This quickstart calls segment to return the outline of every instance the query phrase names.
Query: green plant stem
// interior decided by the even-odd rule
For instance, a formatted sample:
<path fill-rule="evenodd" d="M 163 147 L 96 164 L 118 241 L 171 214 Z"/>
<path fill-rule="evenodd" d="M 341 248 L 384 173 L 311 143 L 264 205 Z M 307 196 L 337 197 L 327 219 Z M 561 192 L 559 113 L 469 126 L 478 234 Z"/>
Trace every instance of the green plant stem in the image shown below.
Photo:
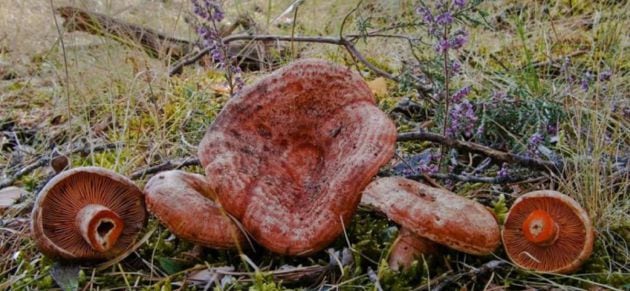
<path fill-rule="evenodd" d="M 449 119 L 448 121 L 449 103 L 449 83 L 450 79 L 448 65 L 449 58 L 448 55 L 448 47 L 444 51 L 443 56 L 444 60 L 443 65 L 444 74 L 445 78 L 444 87 L 444 118 L 443 122 L 442 135 L 446 137 L 446 128 L 447 130 Z M 439 166 L 441 171 L 444 170 L 445 165 L 443 163 L 443 158 L 446 151 L 446 147 L 442 145 L 440 151 Z M 449 32 L 449 26 L 445 26 L 444 31 L 443 39 L 447 39 Z"/>

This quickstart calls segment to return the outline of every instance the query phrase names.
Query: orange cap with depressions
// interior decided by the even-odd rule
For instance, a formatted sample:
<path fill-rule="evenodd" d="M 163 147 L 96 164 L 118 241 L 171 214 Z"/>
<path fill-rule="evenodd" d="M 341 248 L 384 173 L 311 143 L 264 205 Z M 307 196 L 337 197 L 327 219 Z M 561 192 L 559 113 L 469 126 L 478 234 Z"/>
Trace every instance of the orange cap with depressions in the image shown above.
<path fill-rule="evenodd" d="M 210 191 L 204 176 L 196 174 L 174 170 L 159 173 L 150 179 L 144 188 L 147 207 L 173 234 L 183 239 L 188 240 L 200 245 L 216 249 L 232 249 L 243 244 L 245 238 L 236 225 L 214 201 L 217 197 Z"/>
<path fill-rule="evenodd" d="M 594 238 L 594 232 L 589 217 L 576 201 L 568 196 L 558 192 L 549 190 L 529 192 L 521 196 L 515 201 L 506 218 L 502 233 L 503 242 L 507 255 L 517 265 L 523 268 L 542 272 L 569 273 L 577 269 L 592 253 Z"/>
<path fill-rule="evenodd" d="M 63 172 L 51 179 L 42 190 L 36 200 L 33 208 L 31 225 L 33 237 L 41 252 L 51 257 L 69 260 L 95 260 L 111 258 L 126 250 L 134 243 L 146 220 L 143 192 L 129 179 L 112 171 L 96 167 L 80 167 Z"/>
<path fill-rule="evenodd" d="M 239 220 L 256 241 L 273 252 L 289 255 L 307 255 L 323 249 L 343 232 L 343 225 L 348 224 L 358 205 L 362 190 L 378 172 L 379 168 L 390 160 L 393 154 L 397 135 L 395 125 L 375 104 L 374 96 L 360 75 L 349 69 L 324 61 L 311 59 L 296 61 L 273 73 L 241 91 L 228 102 L 207 132 L 200 145 L 198 155 L 211 188 L 217 194 L 222 206 Z"/>

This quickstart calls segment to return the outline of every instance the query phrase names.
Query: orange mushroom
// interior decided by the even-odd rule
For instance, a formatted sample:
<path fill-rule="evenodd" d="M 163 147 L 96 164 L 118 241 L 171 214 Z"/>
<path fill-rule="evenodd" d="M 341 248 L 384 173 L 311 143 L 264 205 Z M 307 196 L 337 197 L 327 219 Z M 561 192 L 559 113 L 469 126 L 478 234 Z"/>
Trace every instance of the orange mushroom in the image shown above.
<path fill-rule="evenodd" d="M 175 170 L 159 173 L 150 179 L 144 188 L 147 207 L 172 233 L 183 239 L 191 241 L 202 246 L 218 249 L 226 249 L 235 248 L 242 245 L 246 239 L 235 224 L 214 201 L 217 197 L 210 191 L 204 176 Z"/>
<path fill-rule="evenodd" d="M 320 60 L 301 60 L 293 63 L 275 72 L 241 91 L 228 102 L 207 132 L 200 145 L 198 154 L 210 187 L 216 193 L 224 209 L 238 219 L 257 242 L 273 252 L 290 255 L 306 255 L 321 250 L 339 236 L 355 212 L 363 189 L 378 171 L 393 155 L 397 131 L 391 120 L 376 107 L 374 97 L 361 76 L 349 69 Z"/>
<path fill-rule="evenodd" d="M 384 213 L 388 218 L 401 225 L 402 229 L 397 242 L 402 241 L 402 244 L 395 243 L 391 252 L 395 257 L 390 257 L 390 266 L 394 269 L 401 267 L 408 267 L 413 260 L 422 254 L 427 254 L 435 250 L 434 243 L 441 244 L 468 254 L 479 255 L 488 255 L 497 248 L 500 242 L 499 226 L 492 213 L 481 204 L 448 191 L 431 187 L 415 181 L 400 177 L 388 177 L 375 180 L 366 187 L 360 204 L 375 208 L 378 211 Z M 408 257 L 400 258 L 400 252 Z"/>
<path fill-rule="evenodd" d="M 36 199 L 33 210 L 31 226 L 34 239 L 41 252 L 51 257 L 72 260 L 94 260 L 111 258 L 126 250 L 134 243 L 146 220 L 146 213 L 142 191 L 131 181 L 125 177 L 106 169 L 95 167 L 80 167 L 63 172 L 51 179 L 42 190 Z"/>
<path fill-rule="evenodd" d="M 503 243 L 507 254 L 513 263 L 522 268 L 543 272 L 562 273 L 569 273 L 576 270 L 592 253 L 594 238 L 594 232 L 589 217 L 576 201 L 568 196 L 558 192 L 549 190 L 529 192 L 521 196 L 515 201 L 506 218 L 502 233 Z"/>

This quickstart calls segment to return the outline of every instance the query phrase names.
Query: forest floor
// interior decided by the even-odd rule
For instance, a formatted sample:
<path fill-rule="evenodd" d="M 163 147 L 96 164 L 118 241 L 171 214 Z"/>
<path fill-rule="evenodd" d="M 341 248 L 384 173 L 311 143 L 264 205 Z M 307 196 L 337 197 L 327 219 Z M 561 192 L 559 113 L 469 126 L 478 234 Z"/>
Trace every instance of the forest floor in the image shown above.
<path fill-rule="evenodd" d="M 99 268 L 83 266 L 76 276 L 69 275 L 69 285 L 82 289 L 149 289 L 156 290 L 216 288 L 229 290 L 324 289 L 410 290 L 439 289 L 453 290 L 552 289 L 583 290 L 630 289 L 630 39 L 630 4 L 626 1 L 472 1 L 457 18 L 455 26 L 468 32 L 468 43 L 450 56 L 461 64 L 460 72 L 446 81 L 434 43 L 416 10 L 420 1 L 377 1 L 305 0 L 296 12 L 283 13 L 293 1 L 225 0 L 226 24 L 235 21 L 239 15 L 247 15 L 255 24 L 255 33 L 289 36 L 332 36 L 359 34 L 380 29 L 396 37 L 359 37 L 354 45 L 375 68 L 401 77 L 394 81 L 383 77 L 349 54 L 343 46 L 313 42 L 285 43 L 288 51 L 278 58 L 281 64 L 307 57 L 326 59 L 359 71 L 375 94 L 379 107 L 395 121 L 400 133 L 420 128 L 441 134 L 444 110 L 439 93 L 449 83 L 451 93 L 470 85 L 467 99 L 473 106 L 474 118 L 466 121 L 475 126 L 473 135 L 460 134 L 455 137 L 517 154 L 532 154 L 544 160 L 563 160 L 563 167 L 559 173 L 490 161 L 478 153 L 447 151 L 450 165 L 445 171 L 491 178 L 501 174 L 529 178 L 525 181 L 491 183 L 435 178 L 435 182 L 460 195 L 474 199 L 493 209 L 500 219 L 519 195 L 537 189 L 555 189 L 576 199 L 590 215 L 597 234 L 592 257 L 575 273 L 564 275 L 524 271 L 510 263 L 502 247 L 490 256 L 477 257 L 446 249 L 415 264 L 410 270 L 400 273 L 388 269 L 386 255 L 398 231 L 396 224 L 361 207 L 343 237 L 329 246 L 339 253 L 350 250 L 354 262 L 342 268 L 333 264 L 326 250 L 309 257 L 294 258 L 275 255 L 258 248 L 255 253 L 201 249 L 172 235 L 154 218 L 150 218 L 138 249 L 122 260 L 114 260 Z M 196 146 L 230 96 L 222 70 L 197 64 L 186 66 L 180 75 L 168 76 L 170 61 L 153 57 L 134 44 L 124 45 L 112 38 L 64 30 L 62 18 L 53 14 L 54 8 L 70 5 L 159 31 L 168 36 L 195 41 L 199 38 L 186 19 L 192 18 L 190 0 L 68 1 L 3 0 L 0 6 L 0 179 L 27 192 L 0 216 L 0 289 L 22 290 L 59 288 L 50 271 L 73 269 L 56 263 L 40 254 L 30 236 L 30 212 L 37 193 L 54 173 L 46 161 L 56 153 L 67 153 L 73 167 L 93 165 L 104 167 L 128 176 L 149 166 L 196 157 Z M 402 160 L 415 161 L 430 149 L 439 152 L 439 145 L 426 142 L 399 142 L 394 160 L 382 169 L 381 176 L 410 174 L 396 167 Z M 427 78 L 434 102 L 407 85 L 405 71 Z M 244 83 L 251 84 L 270 70 L 243 72 Z M 133 179 L 141 188 L 153 174 L 147 174 Z M 202 173 L 201 167 L 187 166 L 186 171 Z M 412 23 L 393 30 L 391 25 Z M 284 278 L 280 269 L 291 271 Z"/>

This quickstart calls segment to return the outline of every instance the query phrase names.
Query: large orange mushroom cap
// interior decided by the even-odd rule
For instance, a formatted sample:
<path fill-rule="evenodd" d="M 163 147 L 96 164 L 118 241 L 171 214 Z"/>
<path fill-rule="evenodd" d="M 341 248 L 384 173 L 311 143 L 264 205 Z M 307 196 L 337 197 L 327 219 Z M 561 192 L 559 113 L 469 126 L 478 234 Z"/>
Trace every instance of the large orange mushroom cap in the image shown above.
<path fill-rule="evenodd" d="M 493 214 L 481 204 L 446 190 L 431 187 L 415 181 L 400 177 L 386 177 L 374 181 L 367 186 L 363 193 L 361 204 L 373 207 L 380 212 L 385 213 L 387 217 L 418 236 L 463 252 L 475 255 L 487 255 L 496 249 L 500 243 L 500 235 L 499 226 Z"/>
<path fill-rule="evenodd" d="M 236 225 L 214 201 L 217 197 L 210 191 L 204 176 L 180 171 L 174 170 L 159 173 L 150 179 L 145 186 L 146 203 L 148 208 L 172 233 L 181 238 L 208 247 L 218 249 L 227 249 L 236 248 L 244 242 L 245 238 Z"/>
<path fill-rule="evenodd" d="M 542 272 L 563 273 L 569 273 L 579 268 L 592 252 L 594 237 L 593 229 L 588 215 L 577 202 L 568 196 L 558 192 L 549 190 L 529 192 L 521 196 L 515 201 L 506 218 L 502 233 L 503 243 L 507 254 L 513 263 L 523 268 Z"/>
<path fill-rule="evenodd" d="M 40 251 L 49 257 L 71 260 L 97 260 L 111 258 L 125 251 L 134 243 L 146 220 L 146 213 L 143 193 L 131 180 L 110 170 L 96 167 L 80 167 L 63 172 L 51 179 L 41 191 L 35 202 L 31 218 L 32 235 Z"/>
<path fill-rule="evenodd" d="M 322 249 L 342 233 L 344 223 L 348 223 L 355 212 L 363 189 L 382 165 L 389 161 L 393 154 L 396 138 L 396 128 L 390 119 L 375 106 L 375 100 L 369 88 L 359 75 L 349 69 L 320 60 L 303 60 L 292 63 L 244 89 L 230 100 L 207 132 L 199 147 L 198 155 L 206 173 L 209 184 L 224 208 L 239 220 L 256 241 L 273 252 L 291 255 L 306 255 Z"/>

